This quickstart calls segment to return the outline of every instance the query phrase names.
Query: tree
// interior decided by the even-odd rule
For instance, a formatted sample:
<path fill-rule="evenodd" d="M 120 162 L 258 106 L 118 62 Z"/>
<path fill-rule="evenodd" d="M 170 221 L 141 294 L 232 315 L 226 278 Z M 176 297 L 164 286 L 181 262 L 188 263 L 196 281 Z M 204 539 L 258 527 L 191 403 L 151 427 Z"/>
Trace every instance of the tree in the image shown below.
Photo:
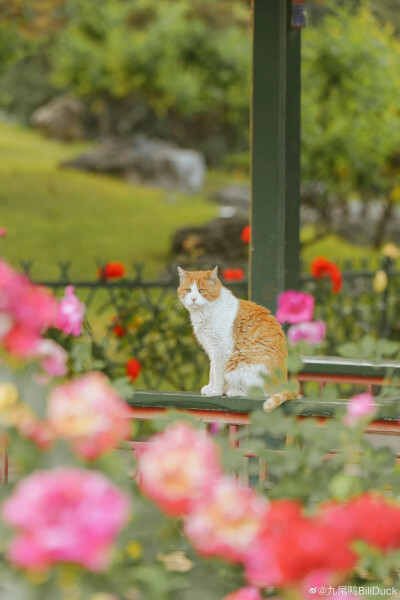
<path fill-rule="evenodd" d="M 400 197 L 400 82 L 398 75 L 400 68 L 400 44 L 390 25 L 383 26 L 368 8 L 362 7 L 354 12 L 345 7 L 335 7 L 331 4 L 331 9 L 318 26 L 305 32 L 303 50 L 303 179 L 310 181 L 323 181 L 327 187 L 328 195 L 336 202 L 346 202 L 351 196 L 357 196 L 363 200 L 380 199 L 385 203 L 382 220 L 378 225 L 375 237 L 375 245 L 380 246 L 386 222 L 391 216 L 394 204 Z M 326 200 L 320 200 L 320 208 L 325 217 L 325 226 L 328 231 L 330 216 Z"/>
<path fill-rule="evenodd" d="M 26 53 L 32 50 L 37 40 L 47 39 L 55 33 L 63 26 L 65 21 L 64 12 L 64 0 L 0 0 L 0 73 L 4 70 L 9 63 L 16 60 Z"/>
<path fill-rule="evenodd" d="M 185 127 L 192 127 L 196 135 L 203 137 L 212 135 L 222 122 L 225 128 L 225 137 L 233 145 L 246 138 L 249 118 L 250 64 L 251 56 L 250 17 L 249 8 L 244 3 L 230 0 L 166 0 L 162 2 L 151 0 L 104 0 L 100 3 L 96 0 L 68 0 L 69 22 L 57 39 L 52 55 L 53 77 L 58 86 L 72 91 L 92 104 L 92 108 L 101 115 L 104 133 L 125 133 L 129 112 L 135 102 L 145 102 L 157 117 L 167 117 L 176 127 L 175 134 L 179 137 Z"/>

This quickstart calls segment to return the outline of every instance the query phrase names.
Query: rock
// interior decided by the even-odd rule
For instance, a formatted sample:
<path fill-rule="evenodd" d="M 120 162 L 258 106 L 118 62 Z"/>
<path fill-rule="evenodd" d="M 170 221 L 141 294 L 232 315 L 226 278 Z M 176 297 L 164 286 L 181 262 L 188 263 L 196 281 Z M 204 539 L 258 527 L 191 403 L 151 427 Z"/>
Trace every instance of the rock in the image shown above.
<path fill-rule="evenodd" d="M 176 256 L 206 260 L 207 262 L 214 261 L 219 263 L 223 262 L 228 263 L 232 266 L 242 260 L 247 260 L 248 252 L 248 245 L 241 240 L 241 234 L 243 229 L 248 223 L 248 219 L 240 216 L 236 216 L 228 218 L 221 218 L 215 219 L 207 223 L 203 226 L 191 227 L 184 227 L 176 231 L 172 240 L 172 253 Z"/>
<path fill-rule="evenodd" d="M 53 99 L 33 112 L 30 119 L 31 125 L 41 131 L 49 137 L 65 141 L 69 141 L 81 139 L 85 138 L 85 130 L 82 121 L 82 117 L 84 110 L 84 105 L 78 99 L 68 96 L 61 96 Z"/>
<path fill-rule="evenodd" d="M 224 206 L 234 207 L 237 213 L 248 217 L 250 205 L 250 186 L 245 184 L 231 184 L 224 187 L 214 194 L 213 200 Z"/>
<path fill-rule="evenodd" d="M 200 152 L 194 150 L 177 148 L 161 140 L 148 138 L 144 136 L 136 136 L 132 144 L 128 145 L 116 140 L 109 140 L 103 143 L 96 149 L 88 151 L 74 159 L 65 162 L 60 166 L 85 170 L 100 173 L 105 173 L 124 177 L 132 183 L 192 192 L 198 192 L 202 187 L 205 180 L 206 169 L 204 157 Z"/>

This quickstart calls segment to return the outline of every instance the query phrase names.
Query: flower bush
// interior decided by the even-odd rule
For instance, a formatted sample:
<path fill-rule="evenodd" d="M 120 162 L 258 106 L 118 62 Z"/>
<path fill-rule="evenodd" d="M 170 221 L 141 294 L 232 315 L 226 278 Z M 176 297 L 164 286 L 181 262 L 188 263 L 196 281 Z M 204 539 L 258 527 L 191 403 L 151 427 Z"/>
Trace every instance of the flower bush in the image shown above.
<path fill-rule="evenodd" d="M 296 418 L 301 406 L 293 402 L 267 415 L 260 410 L 253 413 L 252 424 L 242 434 L 247 449 L 268 465 L 268 475 L 256 486 L 259 464 L 249 461 L 250 484 L 244 482 L 243 470 L 247 460 L 239 450 L 228 449 L 224 426 L 211 438 L 202 427 L 178 419 L 147 440 L 137 428 L 135 436 L 136 460 L 125 440 L 133 436 L 129 409 L 122 396 L 131 394 L 131 385 L 125 388 L 126 380 L 111 380 L 97 370 L 108 367 L 99 357 L 83 354 L 84 341 L 75 336 L 75 326 L 84 312 L 69 290 L 59 303 L 47 290 L 37 288 L 0 262 L 0 311 L 2 358 L 0 365 L 0 446 L 10 445 L 11 467 L 10 484 L 0 486 L 0 597 L 94 600 L 186 600 L 205 597 L 209 600 L 305 600 L 319 595 L 310 591 L 325 588 L 337 597 L 363 597 L 355 591 L 344 594 L 343 589 L 357 590 L 364 585 L 386 587 L 396 584 L 400 552 L 400 482 L 394 453 L 388 448 L 371 446 L 363 431 L 377 413 L 379 403 L 369 394 L 358 394 L 340 405 L 338 393 L 328 392 L 338 407 L 336 416 L 323 424 Z M 280 304 L 281 318 L 299 329 L 293 340 L 313 342 L 321 331 L 310 337 L 305 325 L 322 329 L 313 318 L 313 298 L 287 291 Z M 7 336 L 16 326 L 32 345 L 26 353 L 7 345 Z M 71 298 L 75 320 L 55 331 L 60 304 Z M 141 327 L 140 315 L 120 325 L 135 330 Z M 55 361 L 44 379 L 41 364 L 47 358 Z M 137 364 L 132 363 L 131 380 L 141 372 Z M 42 298 L 50 313 L 44 316 L 38 298 Z M 384 403 L 386 390 L 384 386 L 379 404 Z M 376 342 L 376 352 L 384 347 Z M 393 408 L 385 405 L 385 415 Z"/>

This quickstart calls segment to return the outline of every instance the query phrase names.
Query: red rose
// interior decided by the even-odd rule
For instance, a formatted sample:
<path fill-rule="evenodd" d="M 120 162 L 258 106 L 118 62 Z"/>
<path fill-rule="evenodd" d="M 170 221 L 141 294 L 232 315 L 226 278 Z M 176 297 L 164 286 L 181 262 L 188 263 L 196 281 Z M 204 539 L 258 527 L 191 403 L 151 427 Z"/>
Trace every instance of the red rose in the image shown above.
<path fill-rule="evenodd" d="M 98 269 L 97 272 L 99 278 L 104 280 L 121 278 L 125 276 L 126 271 L 124 265 L 120 262 L 108 262 L 103 269 Z"/>
<path fill-rule="evenodd" d="M 337 527 L 335 523 L 327 519 L 307 517 L 302 514 L 301 507 L 296 501 L 280 500 L 271 502 L 268 516 L 258 537 L 249 552 L 245 563 L 247 579 L 251 584 L 261 587 L 268 585 L 280 586 L 301 581 L 307 575 L 320 570 L 344 572 L 354 567 L 357 558 L 351 548 L 352 537 L 349 530 Z"/>
<path fill-rule="evenodd" d="M 138 359 L 132 358 L 130 358 L 126 363 L 126 376 L 131 380 L 129 381 L 134 382 L 138 377 L 142 369 L 142 366 Z"/>
<path fill-rule="evenodd" d="M 312 276 L 316 279 L 321 279 L 327 277 L 331 278 L 332 288 L 332 293 L 338 293 L 342 288 L 343 280 L 341 271 L 338 267 L 334 262 L 330 261 L 324 257 L 321 256 L 314 259 L 311 263 L 311 269 L 310 269 Z"/>
<path fill-rule="evenodd" d="M 250 226 L 248 225 L 246 225 L 243 229 L 241 233 L 241 238 L 244 243 L 249 244 L 251 237 L 251 233 Z"/>
<path fill-rule="evenodd" d="M 222 270 L 222 276 L 225 281 L 240 281 L 244 279 L 244 273 L 243 269 L 239 268 L 234 269 L 230 268 L 229 268 Z"/>
<path fill-rule="evenodd" d="M 332 503 L 323 508 L 321 519 L 330 524 L 353 540 L 361 540 L 384 551 L 396 550 L 400 548 L 400 506 L 387 500 L 380 495 L 369 492 L 351 499 L 347 504 L 338 504 Z"/>
<path fill-rule="evenodd" d="M 123 326 L 119 325 L 115 325 L 112 330 L 115 336 L 120 338 L 125 336 L 126 334 L 126 330 Z"/>

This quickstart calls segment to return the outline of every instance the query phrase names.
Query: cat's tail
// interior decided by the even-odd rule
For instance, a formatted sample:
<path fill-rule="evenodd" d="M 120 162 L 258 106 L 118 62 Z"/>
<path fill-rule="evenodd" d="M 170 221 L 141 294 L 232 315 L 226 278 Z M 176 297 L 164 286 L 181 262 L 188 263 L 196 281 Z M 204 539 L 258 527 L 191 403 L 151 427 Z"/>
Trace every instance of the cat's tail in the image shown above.
<path fill-rule="evenodd" d="M 300 394 L 298 392 L 285 390 L 272 394 L 264 403 L 263 408 L 264 412 L 268 413 L 272 411 L 279 406 L 285 402 L 291 400 L 296 400 L 300 398 Z"/>

